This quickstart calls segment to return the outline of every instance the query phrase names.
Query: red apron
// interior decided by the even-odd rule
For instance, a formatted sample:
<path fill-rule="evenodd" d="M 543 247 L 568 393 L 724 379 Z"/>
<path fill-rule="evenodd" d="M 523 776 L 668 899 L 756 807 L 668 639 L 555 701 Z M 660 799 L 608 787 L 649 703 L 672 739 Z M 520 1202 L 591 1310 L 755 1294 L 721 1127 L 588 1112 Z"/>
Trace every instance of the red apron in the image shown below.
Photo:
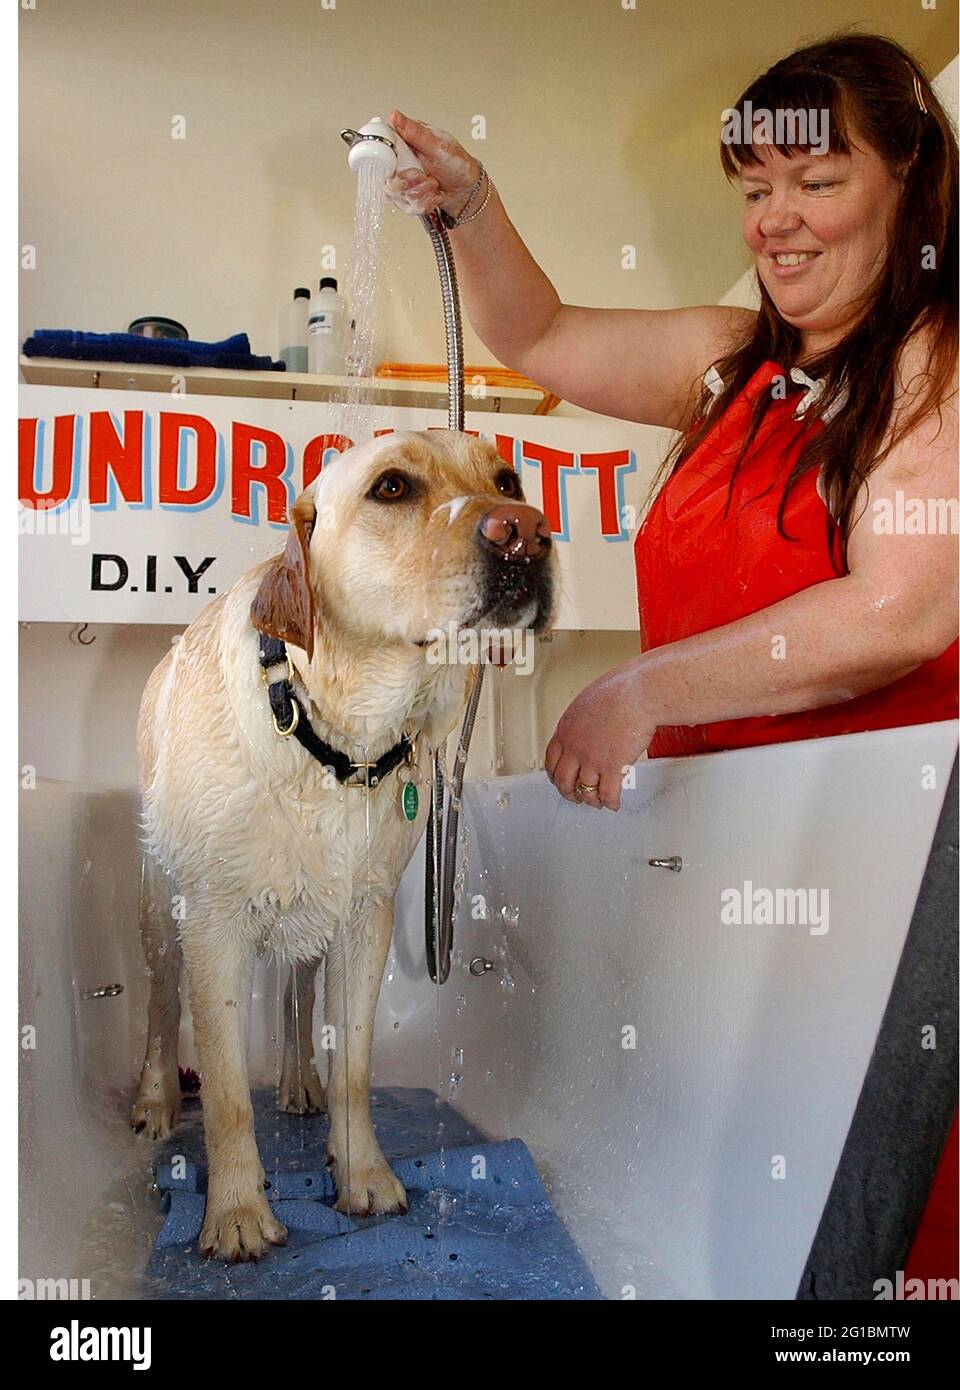
<path fill-rule="evenodd" d="M 799 393 L 772 401 L 730 491 L 730 472 L 745 439 L 753 404 L 783 372 L 776 362 L 764 362 L 691 456 L 663 486 L 636 537 L 635 550 L 642 649 L 649 650 L 721 626 L 768 607 L 808 587 L 837 577 L 827 542 L 827 509 L 817 490 L 815 469 L 804 475 L 791 493 L 782 522 L 789 540 L 779 533 L 776 520 L 783 485 L 795 462 L 808 428 L 823 428 L 794 418 Z M 795 713 L 658 729 L 647 753 L 651 757 L 685 755 L 957 718 L 958 642 L 944 652 L 895 682 L 841 704 Z M 956 1119 L 907 1264 L 909 1276 L 951 1278 L 957 1275 Z M 839 536 L 834 536 L 833 553 L 840 560 Z"/>
<path fill-rule="evenodd" d="M 768 607 L 808 587 L 838 577 L 827 544 L 827 509 L 817 490 L 815 469 L 804 475 L 791 493 L 784 515 L 785 540 L 775 523 L 783 488 L 809 429 L 821 429 L 820 423 L 793 419 L 800 393 L 772 401 L 730 491 L 730 473 L 746 436 L 753 404 L 783 372 L 775 362 L 764 362 L 691 456 L 662 488 L 636 537 L 635 550 L 642 649 L 648 650 L 714 629 Z M 840 704 L 795 713 L 658 729 L 647 753 L 651 757 L 685 755 L 957 718 L 958 642 L 947 650 L 894 683 Z M 834 538 L 833 552 L 840 557 L 839 535 Z"/>

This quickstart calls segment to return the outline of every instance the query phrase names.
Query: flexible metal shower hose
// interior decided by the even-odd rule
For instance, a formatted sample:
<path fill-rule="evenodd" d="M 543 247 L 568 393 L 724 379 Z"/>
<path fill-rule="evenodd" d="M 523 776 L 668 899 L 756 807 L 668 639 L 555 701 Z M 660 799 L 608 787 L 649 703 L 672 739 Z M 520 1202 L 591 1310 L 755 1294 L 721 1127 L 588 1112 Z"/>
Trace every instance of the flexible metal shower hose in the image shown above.
<path fill-rule="evenodd" d="M 453 935 L 453 918 L 459 815 L 464 771 L 482 686 L 483 666 L 478 663 L 466 708 L 450 783 L 450 802 L 444 831 L 444 777 L 442 749 L 434 751 L 429 825 L 426 839 L 425 900 L 426 954 L 430 978 L 441 985 L 448 978 Z M 464 391 L 462 321 L 454 260 L 447 233 L 437 212 L 420 215 L 434 248 L 441 282 L 446 340 L 448 376 L 448 428 L 456 432 L 464 430 Z"/>

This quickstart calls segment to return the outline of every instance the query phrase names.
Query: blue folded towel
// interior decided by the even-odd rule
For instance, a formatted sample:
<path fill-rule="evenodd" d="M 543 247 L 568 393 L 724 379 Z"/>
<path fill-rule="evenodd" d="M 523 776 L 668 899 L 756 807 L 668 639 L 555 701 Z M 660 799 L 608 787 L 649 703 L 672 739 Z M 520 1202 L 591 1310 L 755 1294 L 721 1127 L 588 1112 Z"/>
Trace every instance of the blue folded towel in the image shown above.
<path fill-rule="evenodd" d="M 245 333 L 236 334 L 219 342 L 207 342 L 185 339 L 146 338 L 136 334 L 122 333 L 102 334 L 69 330 L 37 330 L 23 343 L 22 352 L 26 357 L 53 357 L 66 359 L 160 364 L 181 367 L 201 366 L 242 370 L 286 370 L 286 363 L 251 354 L 249 339 Z"/>
<path fill-rule="evenodd" d="M 380 1144 L 408 1193 L 406 1215 L 368 1218 L 346 1217 L 333 1209 L 334 1186 L 324 1161 L 327 1118 L 278 1114 L 272 1092 L 255 1093 L 254 1108 L 261 1154 L 269 1184 L 267 1195 L 288 1232 L 287 1246 L 274 1248 L 257 1264 L 228 1265 L 200 1256 L 195 1249 L 204 1214 L 206 1180 L 197 1128 L 167 1141 L 157 1165 L 157 1183 L 166 1217 L 148 1265 L 142 1295 L 145 1299 L 454 1300 L 596 1300 L 602 1297 L 581 1255 L 553 1210 L 527 1148 L 519 1141 L 490 1142 L 429 1090 L 383 1088 L 373 1091 L 371 1111 Z"/>

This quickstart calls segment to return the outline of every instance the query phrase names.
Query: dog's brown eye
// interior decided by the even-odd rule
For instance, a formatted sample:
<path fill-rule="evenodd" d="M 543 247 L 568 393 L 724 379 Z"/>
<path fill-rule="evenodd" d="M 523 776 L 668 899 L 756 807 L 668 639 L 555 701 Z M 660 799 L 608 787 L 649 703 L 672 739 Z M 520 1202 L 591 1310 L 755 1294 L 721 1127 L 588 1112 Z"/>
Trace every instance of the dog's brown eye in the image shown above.
<path fill-rule="evenodd" d="M 411 489 L 409 480 L 402 473 L 396 472 L 388 472 L 380 476 L 374 484 L 368 495 L 376 500 L 390 502 L 400 500 L 408 495 Z"/>
<path fill-rule="evenodd" d="M 496 482 L 497 489 L 509 497 L 518 500 L 523 500 L 523 493 L 517 473 L 512 469 L 504 469 L 497 475 Z"/>

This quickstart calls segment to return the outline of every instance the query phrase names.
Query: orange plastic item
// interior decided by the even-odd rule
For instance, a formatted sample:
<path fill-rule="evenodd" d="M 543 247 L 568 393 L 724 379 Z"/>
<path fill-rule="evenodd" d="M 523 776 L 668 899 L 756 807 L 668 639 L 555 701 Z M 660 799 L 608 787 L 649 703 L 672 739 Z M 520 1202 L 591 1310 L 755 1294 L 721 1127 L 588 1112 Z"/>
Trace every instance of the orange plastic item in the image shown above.
<path fill-rule="evenodd" d="M 537 415 L 548 415 L 563 399 L 546 390 L 521 374 L 497 365 L 484 366 L 464 365 L 464 380 L 469 385 L 472 378 L 480 377 L 487 386 L 530 390 L 540 392 L 542 399 L 533 413 Z M 426 364 L 391 362 L 383 362 L 376 368 L 375 377 L 405 380 L 424 381 L 447 381 L 448 371 L 446 364 Z"/>

